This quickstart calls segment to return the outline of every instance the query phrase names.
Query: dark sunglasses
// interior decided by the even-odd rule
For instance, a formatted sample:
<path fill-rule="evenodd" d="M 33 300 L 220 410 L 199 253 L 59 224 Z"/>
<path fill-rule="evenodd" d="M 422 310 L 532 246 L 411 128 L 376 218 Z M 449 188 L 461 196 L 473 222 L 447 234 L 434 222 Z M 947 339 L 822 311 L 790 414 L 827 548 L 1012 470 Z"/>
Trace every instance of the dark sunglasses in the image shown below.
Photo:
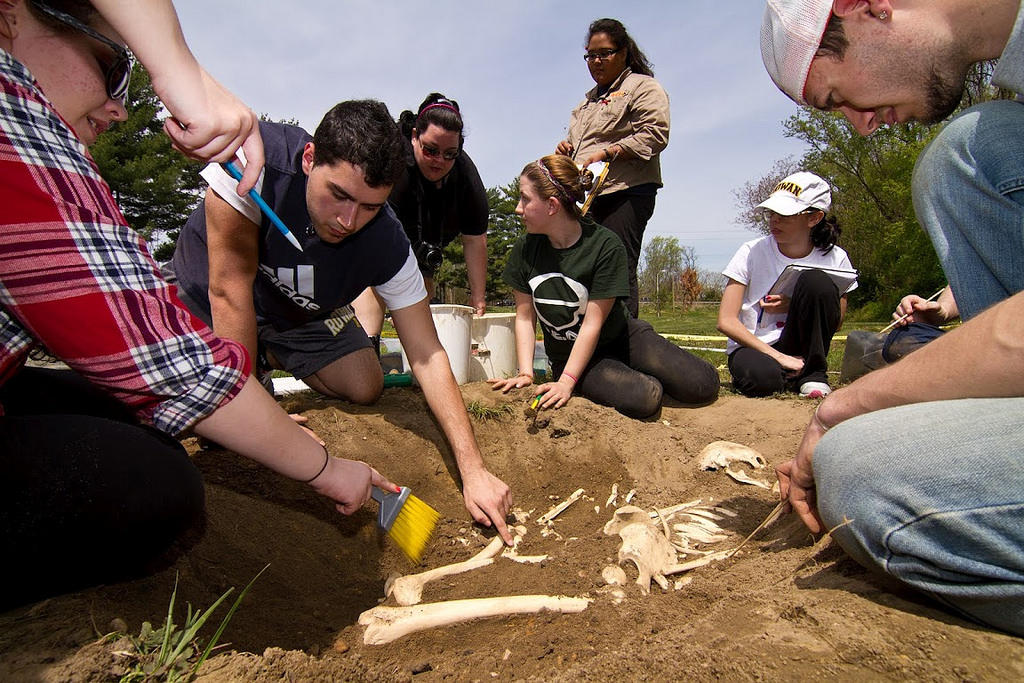
<path fill-rule="evenodd" d="M 111 64 L 103 66 L 107 94 L 110 99 L 123 101 L 126 95 L 130 79 L 132 64 L 132 56 L 128 49 L 116 43 L 87 25 L 70 15 L 55 9 L 37 0 L 33 0 L 31 4 L 35 9 L 57 21 L 86 35 L 108 46 L 114 52 L 114 59 Z"/>
<path fill-rule="evenodd" d="M 443 154 L 440 149 L 436 147 L 420 142 L 419 144 L 424 155 L 430 158 L 442 157 L 446 161 L 453 161 L 459 156 L 460 152 L 459 150 L 446 151 Z"/>

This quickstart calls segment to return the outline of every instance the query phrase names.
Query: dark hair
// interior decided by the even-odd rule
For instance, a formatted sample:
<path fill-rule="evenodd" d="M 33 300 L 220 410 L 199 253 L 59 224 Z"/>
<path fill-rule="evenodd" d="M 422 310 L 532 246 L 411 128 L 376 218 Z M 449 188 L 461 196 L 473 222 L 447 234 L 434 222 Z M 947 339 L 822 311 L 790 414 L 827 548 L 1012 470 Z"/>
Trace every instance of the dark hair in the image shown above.
<path fill-rule="evenodd" d="M 820 249 L 827 254 L 836 244 L 840 236 L 842 231 L 837 221 L 834 217 L 826 215 L 817 224 L 812 227 L 810 236 L 813 246 Z"/>
<path fill-rule="evenodd" d="M 33 16 L 44 25 L 58 33 L 71 33 L 75 30 L 51 16 L 37 10 L 37 6 L 44 5 L 69 15 L 87 25 L 92 26 L 95 18 L 100 12 L 87 0 L 29 0 L 25 4 Z M 4 26 L 5 30 L 9 30 L 9 26 Z M 2 23 L 7 23 L 5 18 Z"/>
<path fill-rule="evenodd" d="M 595 34 L 602 33 L 606 34 L 617 49 L 624 49 L 626 53 L 626 63 L 633 73 L 654 77 L 652 64 L 630 36 L 621 22 L 615 19 L 603 18 L 592 22 L 589 27 L 584 47 L 588 46 L 591 39 Z"/>
<path fill-rule="evenodd" d="M 586 169 L 579 169 L 571 158 L 561 154 L 552 154 L 525 165 L 521 175 L 528 179 L 541 197 L 545 198 L 556 197 L 560 202 L 565 210 L 578 219 L 582 217 L 579 205 L 584 202 L 587 192 L 592 188 L 594 179 L 592 172 Z"/>
<path fill-rule="evenodd" d="M 434 92 L 429 95 L 419 106 L 416 114 L 409 110 L 403 111 L 398 119 L 402 134 L 410 140 L 414 129 L 420 134 L 424 133 L 431 124 L 436 125 L 445 130 L 459 134 L 459 147 L 461 151 L 464 141 L 464 124 L 459 105 L 456 101 L 446 97 L 442 94 Z"/>
<path fill-rule="evenodd" d="M 842 18 L 833 14 L 823 33 L 821 41 L 815 55 L 817 57 L 830 57 L 842 61 L 845 57 L 846 51 L 849 46 L 842 23 Z"/>
<path fill-rule="evenodd" d="M 374 100 L 349 100 L 335 105 L 323 118 L 313 135 L 314 151 L 314 164 L 334 165 L 341 161 L 345 161 L 361 168 L 366 182 L 370 187 L 390 186 L 395 184 L 405 168 L 404 148 L 398 127 L 384 103 Z"/>

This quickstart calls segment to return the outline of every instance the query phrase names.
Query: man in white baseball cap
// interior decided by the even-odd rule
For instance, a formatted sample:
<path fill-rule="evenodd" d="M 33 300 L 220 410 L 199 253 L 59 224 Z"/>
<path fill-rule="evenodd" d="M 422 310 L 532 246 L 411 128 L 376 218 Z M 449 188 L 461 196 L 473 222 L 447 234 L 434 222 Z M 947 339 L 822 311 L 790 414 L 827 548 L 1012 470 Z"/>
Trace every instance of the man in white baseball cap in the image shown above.
<path fill-rule="evenodd" d="M 965 323 L 911 355 L 829 394 L 818 406 L 794 459 L 778 467 L 782 496 L 813 532 L 834 528 L 833 538 L 860 563 L 880 570 L 933 597 L 964 617 L 1024 636 L 1024 470 L 1024 244 L 1024 102 L 1003 100 L 982 103 L 957 114 L 918 158 L 913 183 L 915 210 L 936 248 Z M 869 134 L 883 124 L 942 121 L 959 105 L 966 75 L 975 62 L 1000 58 L 991 82 L 1001 88 L 1024 95 L 1024 10 L 1018 0 L 767 0 L 761 35 L 763 61 L 775 84 L 797 103 L 843 113 L 860 133 Z"/>

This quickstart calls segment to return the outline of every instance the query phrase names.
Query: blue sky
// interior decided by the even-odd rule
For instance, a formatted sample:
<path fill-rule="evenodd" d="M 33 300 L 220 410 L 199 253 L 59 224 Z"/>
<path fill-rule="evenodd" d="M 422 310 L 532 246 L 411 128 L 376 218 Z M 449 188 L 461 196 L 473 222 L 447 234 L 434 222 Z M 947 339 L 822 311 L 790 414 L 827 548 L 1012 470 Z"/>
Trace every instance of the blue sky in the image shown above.
<path fill-rule="evenodd" d="M 285 3 L 262 0 L 176 0 L 176 6 L 188 43 L 207 69 L 254 109 L 275 119 L 294 118 L 311 132 L 331 105 L 345 99 L 370 97 L 384 101 L 395 117 L 404 109 L 414 109 L 431 90 L 458 100 L 468 127 L 466 147 L 488 187 L 510 183 L 527 162 L 552 152 L 566 130 L 569 112 L 593 84 L 582 58 L 586 28 L 592 19 L 608 16 L 621 20 L 653 63 L 655 75 L 670 95 L 672 114 L 670 145 L 662 155 L 663 185 L 645 240 L 656 235 L 676 237 L 682 245 L 695 247 L 702 268 L 720 271 L 740 244 L 755 235 L 734 223 L 739 212 L 732 191 L 770 171 L 776 160 L 802 153 L 804 145 L 783 136 L 782 123 L 797 107 L 776 89 L 763 69 L 758 48 L 762 2 L 695 3 L 690 0 L 635 0 L 631 2 L 514 0 L 435 0 L 431 2 L 306 0 Z"/>

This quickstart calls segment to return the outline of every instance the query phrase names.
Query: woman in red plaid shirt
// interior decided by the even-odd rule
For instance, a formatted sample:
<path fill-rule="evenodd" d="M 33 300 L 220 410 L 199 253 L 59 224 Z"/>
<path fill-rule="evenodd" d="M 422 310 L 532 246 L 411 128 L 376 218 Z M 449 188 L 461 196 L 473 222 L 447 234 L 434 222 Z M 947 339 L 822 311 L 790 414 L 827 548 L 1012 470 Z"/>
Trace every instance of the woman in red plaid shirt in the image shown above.
<path fill-rule="evenodd" d="M 129 228 L 85 147 L 113 122 L 127 117 L 124 102 L 132 59 L 116 29 L 85 0 L 0 0 L 0 393 L 0 583 L 0 605 L 8 605 L 98 582 L 108 582 L 139 573 L 202 517 L 203 487 L 199 473 L 175 437 L 187 433 L 205 436 L 335 500 L 340 512 L 351 514 L 369 499 L 371 485 L 394 490 L 395 486 L 365 463 L 330 457 L 322 445 L 305 434 L 250 376 L 250 359 L 241 344 L 219 338 L 183 308 L 137 234 Z M 179 123 L 167 127 L 176 147 L 195 157 L 222 161 L 243 145 L 252 164 L 240 191 L 250 185 L 262 164 L 262 146 L 239 103 L 200 68 L 185 45 L 169 0 L 138 2 L 97 0 L 151 68 L 155 88 Z M 30 350 L 42 344 L 72 370 L 24 367 Z M 204 105 L 212 109 L 215 119 L 186 116 Z"/>

